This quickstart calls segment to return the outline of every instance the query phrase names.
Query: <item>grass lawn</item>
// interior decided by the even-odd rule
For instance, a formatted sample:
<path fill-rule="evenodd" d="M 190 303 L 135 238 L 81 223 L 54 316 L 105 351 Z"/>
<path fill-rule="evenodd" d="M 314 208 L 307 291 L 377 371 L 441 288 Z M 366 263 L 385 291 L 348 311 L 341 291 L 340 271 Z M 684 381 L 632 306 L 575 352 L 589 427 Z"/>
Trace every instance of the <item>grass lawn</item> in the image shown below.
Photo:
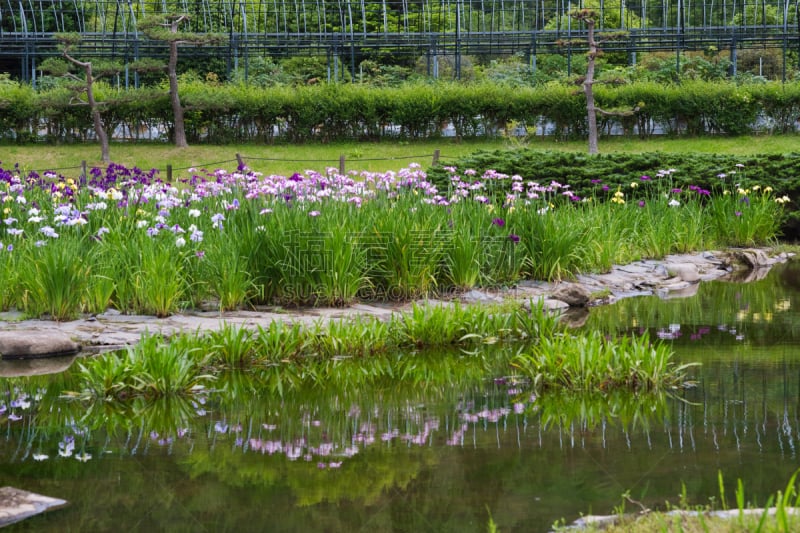
<path fill-rule="evenodd" d="M 439 150 L 441 163 L 446 164 L 478 150 L 513 149 L 520 144 L 501 139 L 483 139 L 458 142 L 450 137 L 423 141 L 387 141 L 379 143 L 306 144 L 302 145 L 194 145 L 184 149 L 161 143 L 114 143 L 110 151 L 112 161 L 130 167 L 136 166 L 143 169 L 157 168 L 164 173 L 168 164 L 177 173 L 189 167 L 234 169 L 237 163 L 236 154 L 240 154 L 251 169 L 269 174 L 289 175 L 309 169 L 316 170 L 339 166 L 340 157 L 345 156 L 345 170 L 387 171 L 400 169 L 414 162 L 426 167 L 432 163 L 434 151 Z M 672 138 L 657 138 L 646 140 L 631 138 L 610 138 L 600 140 L 600 152 L 700 152 L 726 154 L 787 153 L 799 150 L 798 135 L 785 136 Z M 97 144 L 50 145 L 37 144 L 24 146 L 12 145 L 0 146 L 0 167 L 11 168 L 17 163 L 23 171 L 57 170 L 67 176 L 74 174 L 73 169 L 79 169 L 83 160 L 89 167 L 101 165 Z M 586 141 L 562 142 L 552 138 L 537 137 L 527 142 L 527 146 L 544 150 L 586 151 Z"/>

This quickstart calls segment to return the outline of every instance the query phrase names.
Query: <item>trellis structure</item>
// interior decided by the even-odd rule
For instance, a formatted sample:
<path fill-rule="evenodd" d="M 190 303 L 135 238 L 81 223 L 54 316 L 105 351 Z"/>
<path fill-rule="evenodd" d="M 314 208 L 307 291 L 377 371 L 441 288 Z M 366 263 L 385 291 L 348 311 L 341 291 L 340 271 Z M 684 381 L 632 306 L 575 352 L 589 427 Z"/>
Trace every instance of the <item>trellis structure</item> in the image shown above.
<path fill-rule="evenodd" d="M 80 53 L 88 57 L 110 57 L 126 62 L 144 57 L 165 55 L 166 46 L 146 39 L 138 29 L 138 22 L 149 13 L 177 12 L 190 14 L 189 31 L 226 33 L 230 38 L 224 45 L 191 50 L 192 54 L 227 58 L 231 69 L 242 65 L 255 56 L 283 57 L 311 53 L 339 59 L 355 68 L 355 58 L 371 50 L 398 56 L 454 56 L 457 76 L 462 55 L 498 55 L 522 53 L 533 59 L 540 54 L 580 53 L 586 29 L 569 16 L 571 10 L 589 6 L 601 14 L 598 31 L 625 31 L 624 37 L 606 44 L 605 51 L 626 51 L 634 59 L 637 52 L 697 50 L 705 49 L 730 50 L 734 58 L 738 48 L 782 48 L 785 65 L 788 52 L 800 52 L 800 0 L 357 0 L 0 0 L 0 70 L 12 71 L 28 82 L 36 77 L 36 66 L 43 58 L 59 53 L 52 33 L 77 31 L 86 37 Z"/>

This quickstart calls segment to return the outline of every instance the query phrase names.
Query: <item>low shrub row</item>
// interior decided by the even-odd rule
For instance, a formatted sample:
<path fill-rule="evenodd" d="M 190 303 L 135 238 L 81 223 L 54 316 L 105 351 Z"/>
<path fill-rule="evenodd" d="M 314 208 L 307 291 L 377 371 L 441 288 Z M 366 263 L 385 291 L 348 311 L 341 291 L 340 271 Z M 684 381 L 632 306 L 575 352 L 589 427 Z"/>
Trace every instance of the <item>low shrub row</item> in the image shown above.
<path fill-rule="evenodd" d="M 796 203 L 800 196 L 800 153 L 751 155 L 744 156 L 698 153 L 610 153 L 591 156 L 584 153 L 545 151 L 528 148 L 510 150 L 481 151 L 464 158 L 450 162 L 447 167 L 432 168 L 428 172 L 429 179 L 440 188 L 448 188 L 454 173 L 461 175 L 466 169 L 477 179 L 485 174 L 492 177 L 496 173 L 524 176 L 525 179 L 544 183 L 555 181 L 565 185 L 577 196 L 611 199 L 617 191 L 624 190 L 628 199 L 640 199 L 652 194 L 653 185 L 667 190 L 697 187 L 715 193 L 728 189 L 771 188 L 794 200 L 787 204 L 788 214 L 781 229 L 785 238 L 795 238 L 800 235 L 800 218 L 796 210 Z M 512 192 L 513 180 L 491 180 L 496 194 L 501 196 Z"/>
<path fill-rule="evenodd" d="M 583 136 L 586 132 L 586 102 L 578 86 L 555 82 L 537 87 L 513 87 L 486 82 L 467 85 L 447 82 L 407 84 L 399 87 L 374 87 L 352 84 L 264 88 L 237 84 L 215 85 L 196 81 L 184 83 L 180 89 L 181 102 L 187 107 L 186 128 L 189 142 L 214 144 L 287 141 L 377 140 L 383 138 L 426 138 L 442 135 L 449 126 L 457 137 L 511 134 L 523 135 L 542 133 L 565 137 Z M 632 116 L 603 118 L 602 131 L 647 136 L 657 132 L 676 135 L 778 133 L 795 132 L 800 111 L 800 85 L 773 83 L 739 85 L 733 82 L 689 81 L 672 85 L 643 81 L 617 87 L 597 86 L 595 93 L 598 106 L 608 109 L 637 110 Z M 38 92 L 27 86 L 7 81 L 0 84 L 0 138 L 21 142 L 45 140 L 52 142 L 75 142 L 93 138 L 93 125 L 88 106 L 75 106 L 71 91 L 61 88 Z M 136 139 L 154 136 L 166 141 L 171 135 L 173 114 L 165 88 L 119 89 L 97 83 L 94 94 L 101 102 L 106 129 L 118 138 Z"/>

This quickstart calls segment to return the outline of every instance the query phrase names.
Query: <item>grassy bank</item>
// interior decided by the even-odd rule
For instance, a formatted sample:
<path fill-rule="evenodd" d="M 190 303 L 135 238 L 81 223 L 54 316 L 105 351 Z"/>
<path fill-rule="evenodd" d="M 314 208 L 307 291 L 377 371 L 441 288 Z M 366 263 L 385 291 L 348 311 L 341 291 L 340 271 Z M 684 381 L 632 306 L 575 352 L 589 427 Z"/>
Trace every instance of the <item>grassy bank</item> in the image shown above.
<path fill-rule="evenodd" d="M 0 230 L 0 309 L 17 308 L 29 315 L 67 321 L 85 312 L 98 314 L 111 306 L 121 311 L 163 316 L 214 301 L 222 311 L 263 304 L 341 306 L 358 301 L 406 301 L 432 295 L 442 296 L 481 287 L 507 286 L 522 279 L 561 280 L 583 272 L 608 271 L 613 264 L 719 247 L 764 245 L 774 239 L 783 215 L 783 198 L 774 196 L 770 188 L 735 189 L 670 188 L 668 179 L 635 182 L 629 189 L 616 191 L 608 203 L 575 196 L 568 187 L 555 182 L 545 185 L 495 174 L 476 184 L 454 175 L 448 180 L 450 190 L 439 192 L 416 167 L 396 173 L 365 173 L 356 178 L 332 174 L 265 176 L 250 172 L 183 173 L 177 186 L 168 186 L 149 173 L 111 165 L 104 174 L 99 168 L 84 180 L 50 175 L 20 177 L 13 172 L 0 172 L 0 198 L 4 206 Z M 495 200 L 492 191 L 513 180 L 512 193 Z M 650 191 L 639 199 L 626 200 L 633 189 Z"/>
<path fill-rule="evenodd" d="M 688 365 L 676 365 L 668 345 L 654 344 L 645 336 L 610 341 L 601 334 L 573 335 L 566 332 L 557 317 L 536 306 L 531 313 L 518 305 L 484 306 L 454 306 L 418 306 L 387 321 L 375 318 L 321 322 L 309 327 L 275 321 L 265 328 L 250 329 L 228 326 L 207 335 L 178 335 L 170 339 L 147 335 L 121 355 L 110 352 L 79 363 L 79 392 L 85 399 L 122 400 L 137 397 L 189 396 L 206 390 L 222 372 L 240 370 L 250 373 L 260 381 L 257 389 L 270 389 L 276 393 L 304 386 L 321 386 L 349 376 L 342 366 L 344 360 L 354 358 L 366 377 L 370 375 L 375 379 L 414 380 L 419 378 L 405 358 L 395 358 L 394 354 L 423 350 L 433 354 L 458 348 L 468 355 L 487 345 L 515 347 L 513 380 L 537 392 L 563 390 L 579 393 L 622 391 L 646 394 L 678 389 L 685 384 Z"/>
<path fill-rule="evenodd" d="M 414 161 L 425 167 L 432 162 L 434 150 L 439 150 L 442 163 L 465 156 L 477 150 L 492 150 L 525 145 L 544 150 L 586 151 L 586 142 L 582 140 L 565 142 L 549 137 L 537 137 L 522 143 L 515 140 L 497 139 L 474 140 L 459 142 L 455 139 L 445 138 L 414 142 L 355 143 L 288 145 L 194 145 L 182 150 L 164 143 L 116 143 L 111 146 L 111 161 L 130 167 L 135 166 L 144 169 L 157 168 L 163 171 L 169 163 L 175 169 L 204 166 L 234 169 L 236 165 L 236 153 L 241 154 L 250 167 L 260 172 L 276 174 L 290 174 L 308 169 L 320 171 L 329 166 L 338 167 L 340 156 L 345 155 L 346 170 L 364 170 L 380 172 L 402 168 Z M 635 152 L 708 153 L 745 155 L 763 153 L 779 154 L 797 151 L 797 136 L 750 137 L 655 138 L 646 140 L 631 138 L 615 138 L 601 139 L 600 152 Z M 84 160 L 89 167 L 99 165 L 99 148 L 96 144 L 52 145 L 0 145 L 0 161 L 6 169 L 18 163 L 23 170 L 43 171 L 49 169 L 79 167 Z"/>
<path fill-rule="evenodd" d="M 675 508 L 667 502 L 667 511 L 652 511 L 641 503 L 631 499 L 626 493 L 623 497 L 623 502 L 616 510 L 617 516 L 595 517 L 599 520 L 584 520 L 584 531 L 626 532 L 631 533 L 656 531 L 675 532 L 781 532 L 797 531 L 800 526 L 800 498 L 796 485 L 798 470 L 790 478 L 785 488 L 769 496 L 764 507 L 756 507 L 748 501 L 745 492 L 745 485 L 741 479 L 737 480 L 733 498 L 727 497 L 722 472 L 718 473 L 719 497 L 710 498 L 710 504 L 693 506 L 689 504 L 684 486 L 679 505 Z M 563 530 L 556 526 L 556 530 Z"/>

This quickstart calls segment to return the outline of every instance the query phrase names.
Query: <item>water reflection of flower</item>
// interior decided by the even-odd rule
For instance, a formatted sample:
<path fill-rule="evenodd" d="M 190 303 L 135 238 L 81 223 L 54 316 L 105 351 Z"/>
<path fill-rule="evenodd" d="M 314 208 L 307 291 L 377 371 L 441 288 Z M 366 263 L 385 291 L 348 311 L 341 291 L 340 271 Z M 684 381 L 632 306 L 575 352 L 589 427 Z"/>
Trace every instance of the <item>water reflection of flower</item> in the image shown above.
<path fill-rule="evenodd" d="M 343 432 L 337 431 L 337 424 L 328 422 L 324 417 L 312 419 L 307 412 L 299 415 L 303 434 L 299 438 L 290 434 L 271 437 L 266 436 L 299 427 L 289 421 L 280 424 L 264 422 L 255 426 L 261 434 L 252 435 L 245 439 L 237 438 L 235 444 L 245 452 L 273 456 L 282 456 L 289 460 L 310 462 L 319 469 L 336 469 L 342 467 L 346 461 L 374 445 L 391 446 L 395 443 L 402 443 L 403 447 L 432 445 L 436 440 L 436 436 L 443 426 L 441 417 L 427 415 L 424 410 L 415 406 L 408 406 L 392 413 L 388 417 L 377 407 L 366 410 L 367 421 L 359 420 L 362 416 L 362 408 L 354 404 L 345 413 L 348 421 Z M 483 407 L 472 414 L 462 411 L 456 435 L 446 440 L 447 444 L 454 445 L 459 443 L 461 433 L 469 428 L 471 422 L 497 422 L 508 416 L 524 413 L 528 405 L 528 401 L 516 399 L 516 401 L 503 401 L 503 405 L 497 408 Z M 211 422 L 211 430 L 224 428 L 227 423 L 223 420 Z M 380 429 L 377 421 L 382 420 L 402 421 Z M 520 383 L 510 380 L 508 384 L 512 392 L 521 391 Z M 473 402 L 464 402 L 463 407 L 474 408 Z M 504 400 L 511 397 L 504 387 Z M 449 432 L 453 427 L 447 423 Z"/>

